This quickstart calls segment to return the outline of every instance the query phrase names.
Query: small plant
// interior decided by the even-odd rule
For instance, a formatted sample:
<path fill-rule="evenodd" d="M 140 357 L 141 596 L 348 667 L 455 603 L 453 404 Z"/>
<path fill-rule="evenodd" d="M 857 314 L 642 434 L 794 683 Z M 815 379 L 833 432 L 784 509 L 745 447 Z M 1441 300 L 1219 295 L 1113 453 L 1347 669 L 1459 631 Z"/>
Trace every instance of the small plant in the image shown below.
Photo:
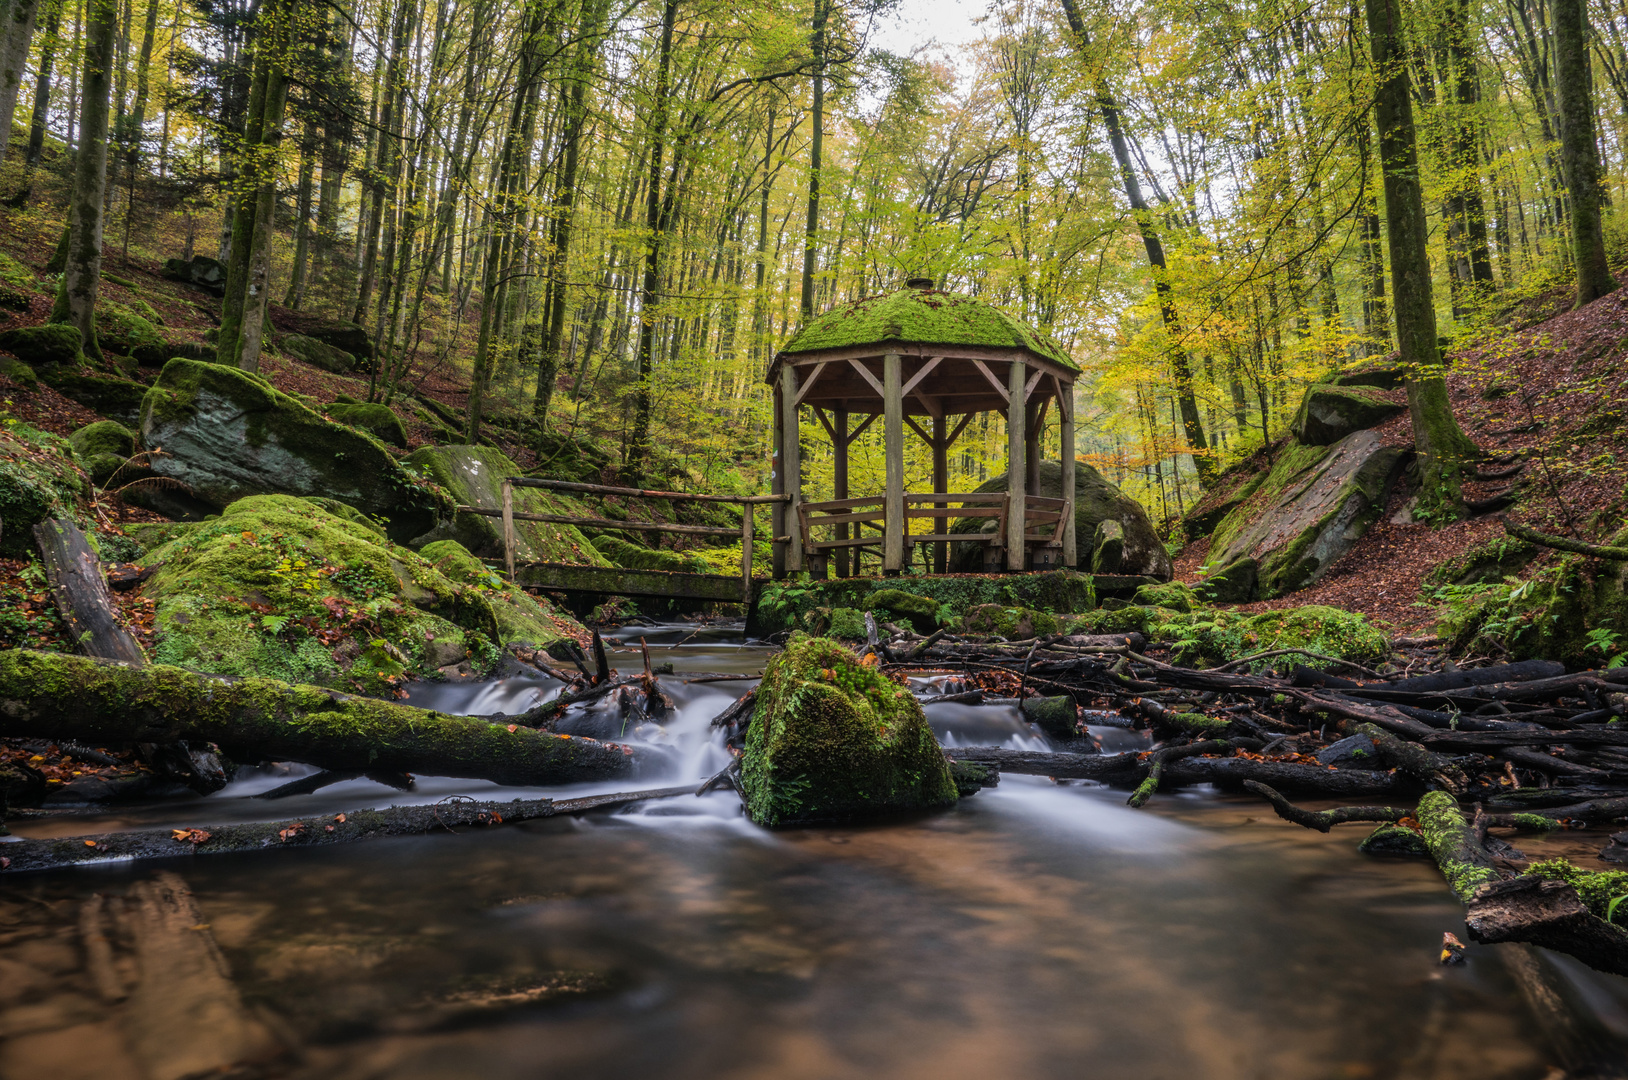
<path fill-rule="evenodd" d="M 1615 669 L 1628 663 L 1628 653 L 1624 653 L 1621 633 L 1606 627 L 1597 627 L 1587 632 L 1587 648 L 1591 651 L 1597 652 L 1606 660 L 1605 669 Z"/>

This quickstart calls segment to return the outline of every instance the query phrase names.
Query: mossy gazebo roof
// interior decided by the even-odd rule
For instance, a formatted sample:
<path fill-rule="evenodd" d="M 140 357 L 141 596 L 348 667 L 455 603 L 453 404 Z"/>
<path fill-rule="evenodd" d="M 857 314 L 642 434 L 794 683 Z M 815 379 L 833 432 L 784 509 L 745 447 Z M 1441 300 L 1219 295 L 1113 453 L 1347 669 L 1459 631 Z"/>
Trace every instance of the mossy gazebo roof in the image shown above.
<path fill-rule="evenodd" d="M 879 380 L 866 379 L 860 365 L 879 377 L 879 359 L 890 353 L 904 357 L 906 384 L 931 363 L 932 368 L 908 395 L 905 411 L 919 415 L 958 414 L 1005 408 L 987 365 L 993 362 L 1003 367 L 1014 358 L 1058 378 L 1049 381 L 1054 392 L 1071 383 L 1079 370 L 1063 349 L 1045 335 L 999 307 L 972 296 L 940 289 L 927 279 L 912 279 L 903 288 L 832 308 L 811 319 L 778 351 L 765 377 L 775 385 L 784 364 L 805 368 L 834 361 L 862 362 L 837 364 L 798 382 L 806 385 L 801 401 L 861 413 L 882 411 Z"/>

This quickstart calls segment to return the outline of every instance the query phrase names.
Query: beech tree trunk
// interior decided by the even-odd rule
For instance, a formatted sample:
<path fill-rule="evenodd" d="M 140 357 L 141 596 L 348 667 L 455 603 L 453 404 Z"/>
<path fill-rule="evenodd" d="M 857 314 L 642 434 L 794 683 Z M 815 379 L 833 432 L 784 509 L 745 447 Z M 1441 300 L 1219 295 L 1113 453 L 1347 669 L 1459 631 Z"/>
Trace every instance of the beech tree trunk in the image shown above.
<path fill-rule="evenodd" d="M 79 130 L 80 148 L 75 158 L 73 186 L 69 206 L 67 255 L 63 278 L 50 321 L 70 323 L 80 329 L 85 354 L 100 360 L 94 317 L 101 271 L 112 61 L 118 24 L 116 0 L 86 0 L 86 20 Z"/>
<path fill-rule="evenodd" d="M 1385 197 L 1393 308 L 1401 361 L 1407 376 L 1407 389 L 1421 484 L 1417 511 L 1426 518 L 1455 518 L 1463 514 L 1461 490 L 1465 464 L 1479 454 L 1474 444 L 1458 426 L 1446 387 L 1435 314 L 1427 246 L 1428 228 L 1420 183 L 1404 31 L 1396 0 L 1365 0 L 1372 58 L 1378 77 L 1375 114 Z"/>
<path fill-rule="evenodd" d="M 1607 263 L 1601 217 L 1601 174 L 1593 106 L 1586 0 L 1551 0 L 1561 135 L 1561 158 L 1569 195 L 1572 248 L 1577 275 L 1576 306 L 1582 306 L 1617 288 Z"/>
<path fill-rule="evenodd" d="M 42 155 L 50 102 L 53 71 L 62 0 L 53 0 L 49 9 L 44 29 L 45 38 L 42 44 L 40 60 L 36 81 L 30 132 L 25 161 L 26 166 L 30 169 L 36 168 Z"/>
<path fill-rule="evenodd" d="M 0 14 L 0 163 L 4 162 L 8 152 L 16 103 L 21 85 L 25 75 L 34 28 L 37 7 L 36 0 L 9 0 Z"/>

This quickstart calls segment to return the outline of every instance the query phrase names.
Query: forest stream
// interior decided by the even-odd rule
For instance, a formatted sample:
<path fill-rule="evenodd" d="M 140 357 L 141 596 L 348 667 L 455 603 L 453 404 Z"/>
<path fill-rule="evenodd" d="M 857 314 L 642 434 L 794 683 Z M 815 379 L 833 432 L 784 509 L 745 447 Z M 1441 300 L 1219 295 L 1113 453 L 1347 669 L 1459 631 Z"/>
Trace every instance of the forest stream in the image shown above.
<path fill-rule="evenodd" d="M 1538 1078 L 1569 1054 L 1628 1056 L 1628 996 L 1623 983 L 1556 954 L 1472 945 L 1464 965 L 1438 966 L 1436 945 L 1464 916 L 1430 861 L 1361 856 L 1353 832 L 1320 834 L 1278 819 L 1258 800 L 1197 787 L 1136 812 L 1107 787 L 1014 775 L 947 810 L 863 826 L 767 831 L 748 823 L 732 790 L 647 802 L 619 811 L 343 846 L 195 859 L 173 871 L 149 863 L 54 872 L 15 881 L 0 902 L 0 982 L 32 986 L 33 1004 L 12 1012 L 0 1076 L 121 1078 L 156 1072 L 130 1034 L 145 1002 L 139 985 L 119 1013 L 94 998 L 85 912 L 159 874 L 179 873 L 240 994 L 285 1055 L 277 1074 L 323 1077 L 1160 1077 Z M 299 773 L 246 769 L 225 789 L 201 800 L 101 817 L 13 823 L 20 837 L 265 820 L 453 798 L 565 797 L 615 789 L 616 784 L 497 792 L 491 783 L 423 778 L 407 793 L 357 779 L 274 802 L 252 798 Z M 757 674 L 773 650 L 686 625 L 624 631 L 610 662 L 626 671 L 643 663 L 634 639 L 643 635 L 678 713 L 667 725 L 612 734 L 674 750 L 663 784 L 700 781 L 728 760 L 708 722 L 752 682 L 685 683 L 686 672 Z M 927 704 L 928 721 L 944 744 L 1046 749 L 1047 740 L 1008 707 Z M 520 712 L 560 687 L 540 677 L 416 686 L 411 703 L 460 713 Z M 192 1027 L 181 988 L 170 1024 L 178 1045 L 212 1037 Z M 1094 727 L 1107 751 L 1142 748 L 1144 734 Z M 577 706 L 561 726 L 593 727 L 595 715 Z"/>

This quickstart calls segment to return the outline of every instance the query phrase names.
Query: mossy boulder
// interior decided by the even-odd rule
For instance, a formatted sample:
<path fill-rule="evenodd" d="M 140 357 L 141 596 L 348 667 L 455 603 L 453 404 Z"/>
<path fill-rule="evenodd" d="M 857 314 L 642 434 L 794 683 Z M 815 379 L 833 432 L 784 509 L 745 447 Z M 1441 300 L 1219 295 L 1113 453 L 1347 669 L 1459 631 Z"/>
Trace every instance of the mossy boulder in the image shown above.
<path fill-rule="evenodd" d="M 374 355 L 373 343 L 366 330 L 356 323 L 342 320 L 307 320 L 302 327 L 304 336 L 350 355 L 358 361 L 370 361 Z"/>
<path fill-rule="evenodd" d="M 500 640 L 505 644 L 524 642 L 534 646 L 545 646 L 566 637 L 557 621 L 558 617 L 548 605 L 509 583 L 455 541 L 445 540 L 426 545 L 418 555 L 444 576 L 460 585 L 480 591 L 489 604 L 496 621 Z"/>
<path fill-rule="evenodd" d="M 819 608 L 849 608 L 863 612 L 876 608 L 870 597 L 878 591 L 895 590 L 929 599 L 938 605 L 940 623 L 954 620 L 970 609 L 987 603 L 1052 612 L 1084 612 L 1096 607 L 1095 582 L 1090 575 L 1063 570 L 1024 574 L 956 575 L 925 577 L 904 576 L 881 582 L 873 578 L 851 578 L 827 580 L 794 579 L 764 583 L 748 613 L 746 633 L 758 638 L 801 627 L 804 613 Z"/>
<path fill-rule="evenodd" d="M 153 472 L 186 483 L 192 499 L 208 507 L 223 508 L 250 494 L 282 494 L 334 498 L 386 523 L 390 537 L 399 542 L 429 532 L 447 506 L 443 495 L 421 483 L 416 474 L 402 467 L 376 439 L 330 421 L 251 374 L 225 366 L 176 359 L 167 364 L 141 406 L 141 445 L 165 451 L 152 460 Z"/>
<path fill-rule="evenodd" d="M 602 534 L 594 537 L 591 542 L 594 548 L 615 566 L 632 569 L 688 573 L 710 573 L 714 570 L 706 561 L 696 556 L 663 550 L 647 548 L 610 534 Z"/>
<path fill-rule="evenodd" d="M 917 633 L 928 634 L 937 629 L 941 621 L 942 605 L 931 597 L 910 593 L 894 588 L 875 590 L 869 594 L 867 601 L 872 611 L 881 611 L 894 620 L 907 621 Z"/>
<path fill-rule="evenodd" d="M 1426 577 L 1431 584 L 1459 586 L 1496 583 L 1519 573 L 1541 553 L 1538 547 L 1515 537 L 1500 535 L 1439 564 Z"/>
<path fill-rule="evenodd" d="M 1406 384 L 1406 369 L 1393 357 L 1385 359 L 1369 359 L 1356 361 L 1339 367 L 1319 381 L 1333 386 L 1360 387 L 1369 387 L 1385 390 L 1399 389 Z"/>
<path fill-rule="evenodd" d="M 95 317 L 98 343 L 103 349 L 134 356 L 138 349 L 144 351 L 156 350 L 163 351 L 166 340 L 159 330 L 153 319 L 129 306 L 105 300 L 97 305 Z M 151 307 L 144 305 L 150 313 Z"/>
<path fill-rule="evenodd" d="M 12 557 L 27 556 L 36 549 L 31 527 L 50 517 L 65 516 L 80 519 L 79 502 L 85 492 L 82 477 L 76 465 L 71 444 L 59 437 L 20 423 L 0 424 L 0 556 Z"/>
<path fill-rule="evenodd" d="M 405 449 L 408 441 L 407 432 L 400 418 L 387 406 L 377 403 L 365 403 L 347 404 L 337 403 L 328 407 L 327 416 L 336 422 L 361 429 L 390 445 Z"/>
<path fill-rule="evenodd" d="M 279 343 L 281 351 L 295 359 L 327 371 L 340 374 L 350 374 L 356 370 L 356 357 L 351 353 L 328 344 L 313 337 L 299 334 L 288 334 L 283 336 Z"/>
<path fill-rule="evenodd" d="M 0 355 L 0 376 L 4 376 L 21 387 L 31 391 L 37 387 L 38 379 L 33 369 L 25 363 L 11 356 Z"/>
<path fill-rule="evenodd" d="M 1075 535 L 1086 558 L 1100 523 L 1113 518 L 1124 531 L 1118 573 L 1151 577 L 1167 582 L 1173 575 L 1172 563 L 1143 506 L 1122 493 L 1091 466 L 1082 462 L 1076 464 L 1075 499 Z M 1038 496 L 1061 498 L 1062 463 L 1044 460 L 1038 464 Z M 951 571 L 965 573 L 981 569 L 982 549 L 980 544 L 962 543 L 953 546 Z M 968 519 L 956 519 L 949 532 L 992 532 L 996 527 L 995 519 Z M 1004 471 L 974 489 L 981 493 L 1007 490 L 1007 479 Z"/>
<path fill-rule="evenodd" d="M 149 388 L 143 383 L 116 375 L 95 373 L 67 365 L 41 368 L 40 379 L 59 393 L 101 416 L 135 428 L 138 424 L 142 405 Z"/>
<path fill-rule="evenodd" d="M 864 622 L 864 613 L 854 608 L 842 607 L 818 607 L 803 613 L 800 628 L 812 636 L 826 637 L 848 641 L 866 641 L 867 631 Z"/>
<path fill-rule="evenodd" d="M 1291 439 L 1280 449 L 1269 473 L 1248 497 L 1237 504 L 1214 531 L 1206 569 L 1214 583 L 1219 577 L 1228 585 L 1226 600 L 1271 599 L 1316 582 L 1367 530 L 1378 517 L 1406 453 L 1406 447 L 1384 445 L 1373 431 L 1358 431 L 1329 446 L 1309 446 Z"/>
<path fill-rule="evenodd" d="M 424 446 L 405 458 L 403 463 L 446 490 L 456 504 L 501 511 L 501 482 L 504 477 L 520 476 L 520 469 L 501 450 L 487 446 Z M 515 560 L 608 566 L 613 564 L 572 525 L 516 520 L 515 527 L 518 544 Z M 458 512 L 410 542 L 415 546 L 452 538 L 480 558 L 502 558 L 503 548 L 500 518 Z M 515 512 L 591 516 L 577 500 L 532 488 L 515 487 L 513 505 Z"/>
<path fill-rule="evenodd" d="M 1125 537 L 1123 525 L 1115 518 L 1106 518 L 1099 523 L 1091 539 L 1089 564 L 1092 574 L 1119 574 L 1124 561 Z"/>
<path fill-rule="evenodd" d="M 78 429 L 68 437 L 77 457 L 95 484 L 100 488 L 134 453 L 135 437 L 128 427 L 113 420 L 103 420 Z"/>
<path fill-rule="evenodd" d="M 754 822 L 767 827 L 862 820 L 888 813 L 951 805 L 959 791 L 919 704 L 908 690 L 873 668 L 863 666 L 852 652 L 834 641 L 798 634 L 767 664 L 742 756 L 741 789 L 747 812 Z"/>
<path fill-rule="evenodd" d="M 1183 613 L 1191 613 L 1197 602 L 1192 590 L 1185 584 L 1178 582 L 1171 582 L 1153 585 L 1145 585 L 1138 588 L 1133 597 L 1133 603 L 1137 605 L 1166 608 Z"/>
<path fill-rule="evenodd" d="M 1306 391 L 1299 409 L 1291 421 L 1291 432 L 1298 441 L 1306 445 L 1330 445 L 1355 432 L 1375 427 L 1401 412 L 1405 406 L 1389 400 L 1380 392 L 1371 388 L 1314 384 Z"/>
<path fill-rule="evenodd" d="M 995 604 L 978 606 L 966 612 L 962 619 L 962 629 L 968 633 L 996 635 L 1011 640 L 1021 640 L 1060 633 L 1062 626 L 1056 615 L 1023 607 L 1006 607 Z"/>
<path fill-rule="evenodd" d="M 1114 610 L 1097 610 L 1072 621 L 1067 630 L 1072 634 L 1108 634 L 1141 633 L 1153 642 L 1169 646 L 1171 662 L 1185 666 L 1210 667 L 1273 649 L 1298 648 L 1338 660 L 1375 662 L 1388 652 L 1388 636 L 1370 625 L 1363 615 L 1317 604 L 1247 615 L 1233 611 L 1196 606 L 1186 612 L 1169 607 L 1136 605 Z M 1260 661 L 1262 667 L 1302 664 L 1313 667 L 1328 666 L 1326 661 L 1299 655 Z"/>
<path fill-rule="evenodd" d="M 489 668 L 517 624 L 498 615 L 492 599 L 497 590 L 458 581 L 417 554 L 393 544 L 368 526 L 331 514 L 315 502 L 285 495 L 258 495 L 235 501 L 216 519 L 179 528 L 146 554 L 149 561 L 163 565 L 146 584 L 144 596 L 155 601 L 156 661 L 219 674 L 269 676 L 291 682 L 383 691 L 407 673 L 429 674 L 444 663 L 449 649 Z M 544 645 L 560 635 L 542 636 L 540 628 L 526 625 L 525 640 Z M 447 569 L 463 571 L 456 559 L 446 559 Z"/>
<path fill-rule="evenodd" d="M 203 255 L 194 255 L 190 261 L 172 258 L 165 260 L 161 272 L 167 278 L 187 284 L 217 296 L 222 296 L 225 291 L 227 275 L 225 266 L 217 260 Z"/>
<path fill-rule="evenodd" d="M 42 325 L 16 328 L 0 333 L 0 349 L 11 353 L 18 359 L 33 367 L 55 364 L 77 364 L 82 347 L 82 336 L 77 328 L 66 324 L 49 323 Z"/>

